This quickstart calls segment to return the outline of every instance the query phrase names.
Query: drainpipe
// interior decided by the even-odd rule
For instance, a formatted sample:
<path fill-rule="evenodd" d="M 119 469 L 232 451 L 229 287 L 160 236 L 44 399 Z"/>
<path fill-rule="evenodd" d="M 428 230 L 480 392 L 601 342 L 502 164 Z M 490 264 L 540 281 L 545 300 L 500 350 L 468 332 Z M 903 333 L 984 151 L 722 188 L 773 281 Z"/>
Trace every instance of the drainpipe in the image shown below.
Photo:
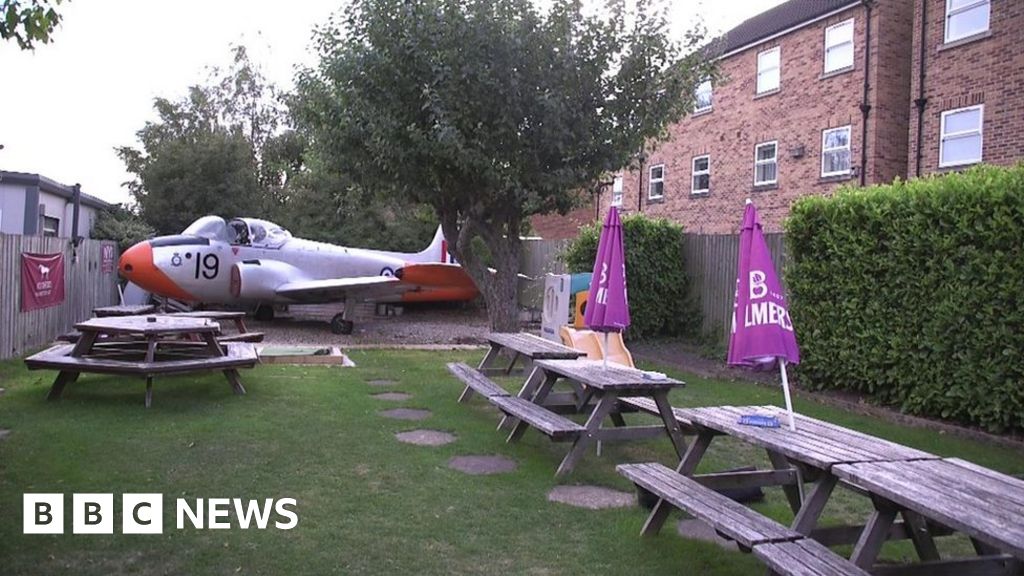
<path fill-rule="evenodd" d="M 922 2 L 920 35 L 919 40 L 920 47 L 919 58 L 918 85 L 919 83 L 918 97 L 913 101 L 917 108 L 917 126 L 915 172 L 915 177 L 920 177 L 922 172 L 923 147 L 923 123 L 927 99 L 925 95 L 925 79 L 926 71 L 925 60 L 927 52 L 926 44 L 927 14 L 927 8 L 928 2 Z"/>
<path fill-rule="evenodd" d="M 81 195 L 80 184 L 75 184 L 72 188 L 72 200 L 73 204 L 72 225 L 71 236 L 73 245 L 77 248 L 80 242 L 81 238 L 79 234 L 80 202 Z"/>
<path fill-rule="evenodd" d="M 642 213 L 643 209 L 643 179 L 646 156 L 641 148 L 640 152 L 638 156 L 639 162 L 639 171 L 638 194 L 638 213 Z"/>
<path fill-rule="evenodd" d="M 871 108 L 869 97 L 870 83 L 869 79 L 872 30 L 872 14 L 873 0 L 862 0 L 865 7 L 865 18 L 866 22 L 865 37 L 864 76 L 862 102 L 860 106 L 862 119 L 861 157 L 859 175 L 860 186 L 865 186 L 867 179 L 866 169 L 868 157 L 868 121 Z"/>

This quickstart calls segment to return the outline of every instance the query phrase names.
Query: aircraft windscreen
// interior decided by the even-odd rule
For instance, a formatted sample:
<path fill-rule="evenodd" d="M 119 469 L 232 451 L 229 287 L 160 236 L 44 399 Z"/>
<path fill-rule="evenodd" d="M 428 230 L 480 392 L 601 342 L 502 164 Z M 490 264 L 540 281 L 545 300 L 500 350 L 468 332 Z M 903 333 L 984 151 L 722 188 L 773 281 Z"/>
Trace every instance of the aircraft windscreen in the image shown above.
<path fill-rule="evenodd" d="M 275 223 L 258 219 L 250 219 L 248 218 L 244 221 L 248 224 L 251 244 L 252 246 L 261 248 L 274 249 L 279 248 L 292 237 L 291 233 Z"/>
<path fill-rule="evenodd" d="M 230 237 L 227 230 L 227 224 L 223 218 L 211 215 L 199 218 L 185 229 L 182 234 L 196 236 L 213 240 L 229 241 Z"/>

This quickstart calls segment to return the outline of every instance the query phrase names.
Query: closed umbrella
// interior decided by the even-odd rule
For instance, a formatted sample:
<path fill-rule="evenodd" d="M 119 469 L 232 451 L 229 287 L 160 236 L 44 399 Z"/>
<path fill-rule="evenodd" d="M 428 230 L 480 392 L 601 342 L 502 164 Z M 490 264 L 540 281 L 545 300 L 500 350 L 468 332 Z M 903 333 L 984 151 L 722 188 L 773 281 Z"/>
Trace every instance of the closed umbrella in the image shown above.
<path fill-rule="evenodd" d="M 737 285 L 733 319 L 733 328 L 730 340 L 728 359 L 729 365 L 756 366 L 771 365 L 777 361 L 780 370 L 790 430 L 796 430 L 786 368 L 787 363 L 799 364 L 799 351 L 785 297 L 764 238 L 762 227 L 754 205 L 749 199 L 746 205 L 740 237 L 740 246 Z"/>
<path fill-rule="evenodd" d="M 616 207 L 611 207 L 603 226 L 599 242 L 584 318 L 585 325 L 591 330 L 604 333 L 605 351 L 604 367 L 607 367 L 608 332 L 623 332 L 630 324 L 630 318 L 628 302 L 622 225 Z"/>

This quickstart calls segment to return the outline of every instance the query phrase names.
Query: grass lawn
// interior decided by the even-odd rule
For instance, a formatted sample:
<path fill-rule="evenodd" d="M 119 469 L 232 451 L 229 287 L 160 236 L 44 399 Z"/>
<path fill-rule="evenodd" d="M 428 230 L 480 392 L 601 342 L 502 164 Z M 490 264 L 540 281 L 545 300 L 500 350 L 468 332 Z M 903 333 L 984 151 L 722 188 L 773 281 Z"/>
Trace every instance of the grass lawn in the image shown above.
<path fill-rule="evenodd" d="M 353 351 L 357 368 L 264 366 L 242 373 L 249 394 L 236 398 L 220 375 L 156 380 L 152 410 L 142 408 L 144 386 L 137 380 L 86 375 L 67 389 L 61 402 L 43 401 L 55 373 L 26 371 L 20 362 L 0 363 L 0 428 L 12 431 L 0 444 L 0 572 L 4 574 L 495 574 L 685 574 L 734 575 L 760 573 L 763 569 L 753 557 L 678 537 L 668 526 L 657 538 L 641 539 L 638 534 L 646 515 L 640 508 L 592 511 L 547 502 L 546 493 L 557 484 L 553 472 L 567 448 L 531 431 L 515 446 L 494 430 L 498 414 L 478 397 L 465 406 L 455 403 L 461 387 L 445 370 L 444 362 L 459 359 L 474 363 L 482 352 Z M 296 498 L 299 523 L 293 530 L 177 530 L 174 526 L 174 498 Z M 1020 452 L 891 424 L 797 399 L 800 412 L 943 455 L 958 456 L 1008 473 L 1024 473 L 1024 457 Z M 21 535 L 21 495 L 26 492 L 64 492 L 66 532 L 70 532 L 71 492 L 114 493 L 115 535 Z M 617 462 L 657 460 L 674 466 L 669 440 L 665 439 L 606 446 L 602 458 L 590 454 L 562 484 L 589 483 L 631 490 L 631 485 L 613 472 Z M 709 381 L 655 366 L 688 382 L 688 388 L 672 393 L 674 405 L 778 404 L 782 393 L 748 384 Z M 164 493 L 163 535 L 120 535 L 120 494 Z M 468 476 L 445 467 L 450 457 L 466 454 L 502 454 L 517 460 L 519 467 L 514 473 L 488 477 Z M 766 463 L 763 454 L 738 442 L 716 441 L 704 463 L 707 469 Z M 434 449 L 398 443 L 392 434 L 420 427 L 456 433 L 457 442 Z M 826 512 L 826 522 L 865 520 L 867 500 L 841 490 Z M 419 423 L 383 419 L 377 411 L 398 406 L 430 409 L 433 416 Z M 780 490 L 773 489 L 758 509 L 788 524 L 791 517 Z M 371 398 L 370 394 L 391 389 L 414 395 L 399 404 Z M 885 555 L 893 560 L 912 554 L 908 545 L 887 545 Z M 365 382 L 388 378 L 397 384 L 381 388 Z M 955 537 L 945 548 L 966 549 Z"/>

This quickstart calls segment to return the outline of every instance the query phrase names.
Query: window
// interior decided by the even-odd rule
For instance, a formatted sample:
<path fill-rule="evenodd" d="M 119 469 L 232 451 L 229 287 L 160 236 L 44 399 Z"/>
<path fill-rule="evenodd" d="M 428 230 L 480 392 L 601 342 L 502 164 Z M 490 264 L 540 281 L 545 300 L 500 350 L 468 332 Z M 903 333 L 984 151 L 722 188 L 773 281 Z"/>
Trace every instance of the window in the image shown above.
<path fill-rule="evenodd" d="M 942 112 L 941 118 L 940 167 L 956 166 L 976 163 L 982 161 L 983 121 L 983 105 Z"/>
<path fill-rule="evenodd" d="M 649 174 L 649 199 L 659 199 L 663 197 L 664 193 L 664 165 L 662 164 L 651 166 Z"/>
<path fill-rule="evenodd" d="M 708 155 L 694 157 L 692 161 L 692 183 L 691 194 L 705 194 L 709 192 L 710 186 L 710 156 Z"/>
<path fill-rule="evenodd" d="M 695 107 L 694 112 L 697 113 L 707 111 L 712 108 L 712 85 L 710 79 L 701 83 L 697 88 L 695 94 Z"/>
<path fill-rule="evenodd" d="M 769 185 L 777 183 L 777 142 L 767 142 L 769 143 L 758 144 L 755 149 L 755 167 L 754 182 L 755 186 L 765 185 Z"/>
<path fill-rule="evenodd" d="M 851 169 L 851 145 L 850 141 L 851 126 L 824 130 L 822 138 L 822 159 L 821 176 L 825 177 L 849 174 Z"/>
<path fill-rule="evenodd" d="M 60 219 L 54 217 L 42 215 L 41 218 L 41 235 L 49 237 L 57 237 L 59 234 Z"/>
<path fill-rule="evenodd" d="M 854 20 L 850 19 L 825 29 L 824 72 L 828 73 L 853 67 L 854 63 Z"/>
<path fill-rule="evenodd" d="M 621 206 L 623 201 L 623 176 L 616 176 L 613 181 L 613 185 L 611 199 L 611 206 Z"/>
<path fill-rule="evenodd" d="M 984 32 L 989 29 L 990 9 L 990 0 L 946 0 L 945 42 L 951 42 Z"/>
<path fill-rule="evenodd" d="M 756 90 L 758 94 L 764 93 L 779 89 L 780 85 L 780 48 L 778 47 L 759 53 L 757 57 L 757 86 Z"/>

